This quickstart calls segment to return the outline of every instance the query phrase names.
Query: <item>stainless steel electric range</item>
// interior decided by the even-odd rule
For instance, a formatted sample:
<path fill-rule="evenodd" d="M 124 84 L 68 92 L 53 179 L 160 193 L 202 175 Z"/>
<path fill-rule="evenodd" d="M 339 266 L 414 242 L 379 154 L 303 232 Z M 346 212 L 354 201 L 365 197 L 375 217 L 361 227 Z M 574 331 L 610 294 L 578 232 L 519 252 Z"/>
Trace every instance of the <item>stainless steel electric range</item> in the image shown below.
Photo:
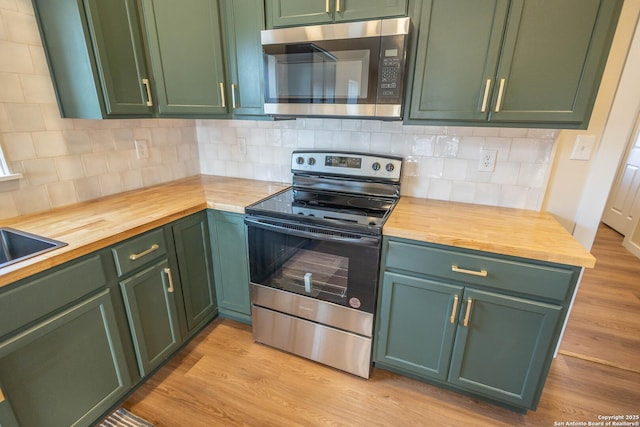
<path fill-rule="evenodd" d="M 304 150 L 293 152 L 291 162 L 293 185 L 289 188 L 247 207 L 245 219 L 248 235 L 252 306 L 253 336 L 256 341 L 329 365 L 365 378 L 370 375 L 373 327 L 383 224 L 399 199 L 402 159 L 398 157 L 349 152 Z"/>

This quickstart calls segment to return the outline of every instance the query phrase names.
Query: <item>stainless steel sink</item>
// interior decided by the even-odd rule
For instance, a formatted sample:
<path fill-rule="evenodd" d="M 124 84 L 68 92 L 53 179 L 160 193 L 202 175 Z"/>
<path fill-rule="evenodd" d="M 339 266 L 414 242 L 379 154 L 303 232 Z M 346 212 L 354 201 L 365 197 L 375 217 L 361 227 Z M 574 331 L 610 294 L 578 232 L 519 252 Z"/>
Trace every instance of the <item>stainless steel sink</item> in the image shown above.
<path fill-rule="evenodd" d="M 25 232 L 5 227 L 0 229 L 0 268 L 32 257 L 67 245 L 66 243 Z"/>

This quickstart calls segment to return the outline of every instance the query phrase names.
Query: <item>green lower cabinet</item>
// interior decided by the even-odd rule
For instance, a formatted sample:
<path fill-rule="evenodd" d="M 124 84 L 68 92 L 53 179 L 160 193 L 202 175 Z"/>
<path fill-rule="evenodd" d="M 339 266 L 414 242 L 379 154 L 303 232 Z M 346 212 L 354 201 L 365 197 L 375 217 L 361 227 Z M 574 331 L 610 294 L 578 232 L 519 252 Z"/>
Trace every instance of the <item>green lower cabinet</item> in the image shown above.
<path fill-rule="evenodd" d="M 138 273 L 130 278 L 120 282 L 122 293 L 136 353 L 140 373 L 142 378 L 159 365 L 179 347 L 182 341 L 179 329 L 175 299 L 173 294 L 175 290 L 173 278 L 174 272 L 170 269 L 168 261 L 164 260 L 157 264 Z"/>
<path fill-rule="evenodd" d="M 442 380 L 446 380 L 448 372 L 455 331 L 457 324 L 456 310 L 463 288 L 405 275 L 392 273 L 384 273 L 381 290 L 378 333 L 375 348 L 375 361 L 395 367 L 416 375 Z"/>
<path fill-rule="evenodd" d="M 575 267 L 396 238 L 383 237 L 382 270 L 374 342 L 374 361 L 377 366 L 491 400 L 519 411 L 537 408 L 565 317 L 581 270 Z"/>
<path fill-rule="evenodd" d="M 44 321 L 0 344 L 0 423 L 1 427 L 26 426 L 34 427 L 43 426 L 49 427 L 84 426 L 89 425 L 115 404 L 131 388 L 130 377 L 126 364 L 108 290 L 99 293 Z"/>
<path fill-rule="evenodd" d="M 563 307 L 478 290 L 466 289 L 464 295 L 448 381 L 458 386 L 518 406 L 531 408 L 537 403 L 536 398 L 541 390 L 542 379 L 549 355 L 553 350 L 553 339 Z"/>
<path fill-rule="evenodd" d="M 216 211 L 209 211 L 209 221 L 211 233 L 211 244 L 213 253 L 215 281 L 219 312 L 224 316 L 247 323 L 251 323 L 251 310 L 249 280 L 247 239 L 246 228 L 244 221 L 244 215 L 235 213 Z"/>
<path fill-rule="evenodd" d="M 217 314 L 217 308 L 211 255 L 209 231 L 206 213 L 202 212 L 191 216 L 172 225 L 172 232 L 175 244 L 176 255 L 178 264 L 178 272 L 181 285 L 187 328 L 187 332 L 193 332 Z"/>

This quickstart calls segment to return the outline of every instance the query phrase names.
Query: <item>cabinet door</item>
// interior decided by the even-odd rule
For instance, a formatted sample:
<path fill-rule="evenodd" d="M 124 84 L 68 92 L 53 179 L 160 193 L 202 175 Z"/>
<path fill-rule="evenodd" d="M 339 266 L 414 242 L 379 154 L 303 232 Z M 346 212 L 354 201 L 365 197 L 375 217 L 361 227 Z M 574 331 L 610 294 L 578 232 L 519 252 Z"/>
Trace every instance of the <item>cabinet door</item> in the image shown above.
<path fill-rule="evenodd" d="M 206 214 L 198 214 L 178 222 L 172 226 L 178 264 L 180 281 L 182 289 L 188 331 L 192 331 L 198 326 L 212 318 L 216 311 L 216 304 L 209 233 Z"/>
<path fill-rule="evenodd" d="M 166 260 L 151 267 L 120 283 L 135 349 L 139 368 L 141 376 L 145 376 L 171 354 L 181 343 L 177 318 L 175 302 L 173 296 L 174 291 L 172 273 Z"/>
<path fill-rule="evenodd" d="M 502 85 L 502 91 L 495 91 L 495 99 L 490 119 L 505 122 L 513 121 L 524 122 L 553 122 L 573 124 L 587 123 L 598 88 L 621 2 L 609 0 L 541 0 L 535 1 L 513 0 L 497 77 L 498 86 Z"/>
<path fill-rule="evenodd" d="M 118 0 L 106 2 L 98 0 L 84 0 L 91 38 L 94 48 L 99 76 L 102 87 L 107 115 L 136 114 L 153 115 L 153 108 L 148 101 L 146 87 L 143 80 L 149 78 L 144 55 L 139 17 L 135 0 Z"/>
<path fill-rule="evenodd" d="M 398 16 L 406 16 L 408 0 L 335 0 L 335 22 L 346 21 L 360 20 Z"/>
<path fill-rule="evenodd" d="M 232 114 L 236 116 L 244 116 L 251 115 L 260 116 L 264 115 L 264 87 L 263 60 L 260 33 L 265 27 L 264 4 L 262 0 L 224 0 L 225 32 L 227 39 L 228 62 L 230 74 L 230 94 Z"/>
<path fill-rule="evenodd" d="M 270 28 L 300 25 L 318 24 L 329 23 L 333 22 L 333 4 L 336 0 L 307 0 L 303 1 L 297 0 L 265 0 L 265 6 L 267 14 L 268 25 Z"/>
<path fill-rule="evenodd" d="M 209 215 L 214 263 L 215 284 L 219 310 L 222 315 L 247 323 L 251 321 L 251 314 L 249 282 L 247 238 L 243 215 L 218 211 L 210 211 Z"/>
<path fill-rule="evenodd" d="M 91 424 L 122 397 L 131 386 L 108 290 L 84 301 L 13 338 L 0 344 L 0 383 L 2 387 L 0 399 L 0 423 L 3 427 L 15 425 L 28 426 L 82 426 Z M 13 416 L 17 424 L 11 424 Z"/>
<path fill-rule="evenodd" d="M 143 0 L 143 11 L 157 98 L 159 115 L 195 115 L 199 117 L 208 117 L 227 114 L 225 95 L 224 56 L 221 39 L 221 27 L 217 0 L 192 0 L 184 2 L 169 0 Z"/>
<path fill-rule="evenodd" d="M 540 392 L 539 387 L 544 381 L 552 355 L 554 336 L 557 332 L 562 307 L 558 306 L 466 288 L 459 317 L 459 325 L 456 335 L 449 377 L 450 382 L 463 388 L 521 407 L 535 408 Z"/>
<path fill-rule="evenodd" d="M 447 376 L 457 321 L 457 315 L 463 288 L 409 276 L 385 272 L 383 279 L 380 298 L 374 362 L 388 365 L 420 376 L 446 380 Z"/>
<path fill-rule="evenodd" d="M 417 52 L 416 63 L 409 116 L 410 119 L 486 121 L 490 107 L 491 92 L 495 85 L 494 79 L 509 5 L 509 0 L 426 0 L 423 6 Z"/>

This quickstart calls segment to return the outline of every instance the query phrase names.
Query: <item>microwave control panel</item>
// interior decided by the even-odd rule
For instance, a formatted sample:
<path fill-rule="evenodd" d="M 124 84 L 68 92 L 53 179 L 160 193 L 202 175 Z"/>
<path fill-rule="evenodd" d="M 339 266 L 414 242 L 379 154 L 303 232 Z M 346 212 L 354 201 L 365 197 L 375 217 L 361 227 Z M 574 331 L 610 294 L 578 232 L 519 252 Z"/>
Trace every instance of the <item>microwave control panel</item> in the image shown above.
<path fill-rule="evenodd" d="M 397 35 L 395 36 L 386 36 L 382 37 L 381 51 L 380 58 L 378 76 L 378 102 L 387 104 L 390 103 L 400 103 L 402 94 L 405 63 L 405 53 L 406 35 Z"/>

